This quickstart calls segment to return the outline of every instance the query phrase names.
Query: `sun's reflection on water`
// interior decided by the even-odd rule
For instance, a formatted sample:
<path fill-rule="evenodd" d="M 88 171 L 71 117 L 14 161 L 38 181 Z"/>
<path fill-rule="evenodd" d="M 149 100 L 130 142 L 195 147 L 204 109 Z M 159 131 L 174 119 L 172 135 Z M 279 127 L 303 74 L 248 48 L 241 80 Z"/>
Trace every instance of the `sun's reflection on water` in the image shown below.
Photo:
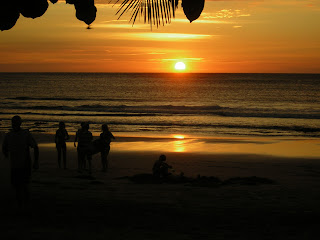
<path fill-rule="evenodd" d="M 186 141 L 184 141 L 185 137 L 186 136 L 180 135 L 174 135 L 173 138 L 177 140 L 174 140 L 173 143 L 173 152 L 185 152 L 186 150 Z"/>
<path fill-rule="evenodd" d="M 185 150 L 185 141 L 174 141 L 173 144 L 174 145 L 173 150 L 175 152 L 185 152 L 186 148 Z"/>

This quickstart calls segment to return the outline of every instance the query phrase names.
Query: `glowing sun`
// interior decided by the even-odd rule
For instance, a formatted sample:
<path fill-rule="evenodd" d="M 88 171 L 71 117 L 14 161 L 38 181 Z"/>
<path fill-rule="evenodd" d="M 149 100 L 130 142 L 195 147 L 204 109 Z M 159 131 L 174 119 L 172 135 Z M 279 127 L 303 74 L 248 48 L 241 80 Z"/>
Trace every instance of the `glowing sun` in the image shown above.
<path fill-rule="evenodd" d="M 173 138 L 182 140 L 185 139 L 185 136 L 181 135 L 174 135 Z"/>
<path fill-rule="evenodd" d="M 183 62 L 177 62 L 175 65 L 175 69 L 178 70 L 185 70 L 186 66 Z"/>

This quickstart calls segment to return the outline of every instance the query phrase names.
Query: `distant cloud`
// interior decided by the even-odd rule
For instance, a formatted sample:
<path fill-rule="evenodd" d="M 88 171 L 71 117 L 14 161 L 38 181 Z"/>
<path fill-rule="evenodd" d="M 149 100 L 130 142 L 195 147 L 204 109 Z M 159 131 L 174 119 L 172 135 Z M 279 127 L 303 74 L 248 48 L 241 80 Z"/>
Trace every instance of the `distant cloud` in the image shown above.
<path fill-rule="evenodd" d="M 113 21 L 109 21 L 110 23 L 102 23 L 94 24 L 95 28 L 104 28 L 121 29 L 132 29 L 134 27 L 136 29 L 150 29 L 150 26 L 145 24 L 146 25 L 138 24 L 133 24 L 135 25 L 130 24 L 126 24 L 120 23 L 121 24 L 113 23 L 110 22 L 115 22 Z"/>
<path fill-rule="evenodd" d="M 212 37 L 216 35 L 195 34 L 174 33 L 160 33 L 148 32 L 146 33 L 115 33 L 109 36 L 110 38 L 117 39 L 122 39 L 137 40 L 142 41 L 140 40 L 153 41 L 173 41 L 190 40 L 194 40 L 207 39 Z"/>
<path fill-rule="evenodd" d="M 215 19 L 227 19 L 243 17 L 249 17 L 252 15 L 248 13 L 244 13 L 242 10 L 236 9 L 237 10 L 229 9 L 223 9 L 216 12 L 210 13 L 204 13 L 202 14 L 203 18 L 207 20 L 210 19 L 210 20 Z"/>
<path fill-rule="evenodd" d="M 230 22 L 221 20 L 221 19 L 216 20 L 212 19 L 197 19 L 197 20 L 192 23 L 195 24 L 230 24 Z M 172 22 L 178 22 L 191 24 L 190 23 L 188 19 L 184 19 L 180 18 L 182 19 L 173 19 Z"/>
<path fill-rule="evenodd" d="M 194 62 L 202 61 L 205 59 L 203 58 L 168 58 L 166 59 L 160 59 L 164 62 L 172 62 L 179 61 Z"/>
<path fill-rule="evenodd" d="M 153 55 L 163 55 L 167 53 L 161 52 L 150 52 L 146 54 Z"/>

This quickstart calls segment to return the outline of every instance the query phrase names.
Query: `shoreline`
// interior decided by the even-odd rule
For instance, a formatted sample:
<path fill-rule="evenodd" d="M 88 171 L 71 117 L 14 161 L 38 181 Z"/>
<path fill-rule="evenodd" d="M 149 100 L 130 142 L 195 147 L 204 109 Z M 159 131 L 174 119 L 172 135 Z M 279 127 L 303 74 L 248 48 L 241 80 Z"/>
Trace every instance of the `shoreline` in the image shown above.
<path fill-rule="evenodd" d="M 124 134 L 116 137 L 116 141 L 111 142 L 111 149 L 108 157 L 112 170 L 108 175 L 114 177 L 119 177 L 142 173 L 150 173 L 154 162 L 162 154 L 166 154 L 168 163 L 173 165 L 176 174 L 182 172 L 191 177 L 196 177 L 197 175 L 216 176 L 225 179 L 229 177 L 254 175 L 272 178 L 273 172 L 278 171 L 275 166 L 280 166 L 285 171 L 286 166 L 294 167 L 312 164 L 317 166 L 320 161 L 320 140 L 308 139 L 284 139 L 219 137 L 215 138 L 191 137 L 180 138 L 183 136 L 127 136 Z M 54 142 L 54 134 L 32 133 L 39 146 L 40 156 L 39 160 L 47 167 L 51 168 L 51 171 L 57 168 L 57 154 Z M 77 151 L 73 144 L 74 135 L 70 134 L 70 139 L 67 143 L 67 156 L 68 168 L 77 170 Z M 92 159 L 93 171 L 96 173 L 100 171 L 101 166 L 100 153 L 93 155 Z M 1 133 L 0 138 L 1 143 L 5 134 Z M 282 179 L 281 174 L 277 174 L 277 178 Z M 285 149 L 291 149 L 290 153 Z M 267 170 L 261 167 L 266 166 Z"/>
<path fill-rule="evenodd" d="M 209 155 L 225 154 L 228 155 L 232 154 L 239 155 L 259 155 L 275 157 L 294 158 L 301 158 L 320 159 L 320 139 L 316 138 L 299 138 L 277 137 L 242 137 L 224 136 L 210 137 L 190 135 L 166 134 L 161 134 L 157 135 L 148 133 L 148 134 L 141 133 L 133 134 L 132 133 L 116 132 L 115 134 L 116 140 L 111 142 L 111 149 L 115 152 L 156 152 L 164 154 L 169 153 L 191 153 Z M 43 133 L 31 132 L 40 147 L 55 147 L 54 140 L 54 133 Z M 69 133 L 70 139 L 66 142 L 69 149 L 73 149 L 73 141 L 75 137 L 75 133 Z M 0 131 L 0 141 L 2 144 L 5 133 Z M 93 139 L 99 138 L 99 133 L 93 133 Z"/>
<path fill-rule="evenodd" d="M 165 154 L 170 153 L 191 153 L 209 155 L 225 154 L 228 155 L 232 154 L 241 155 L 258 155 L 289 158 L 301 158 L 320 159 L 320 139 L 308 138 L 290 138 L 286 137 L 281 138 L 271 137 L 223 137 L 219 136 L 215 137 L 209 137 L 190 135 L 166 134 L 157 135 L 149 134 L 115 133 L 116 140 L 111 142 L 111 150 L 115 152 L 152 152 Z M 54 148 L 54 133 L 32 133 L 40 147 L 50 147 Z M 75 136 L 72 132 L 66 145 L 71 149 L 73 148 L 73 141 Z M 2 143 L 5 132 L 0 132 L 0 142 Z M 94 140 L 99 137 L 99 133 L 93 133 Z"/>

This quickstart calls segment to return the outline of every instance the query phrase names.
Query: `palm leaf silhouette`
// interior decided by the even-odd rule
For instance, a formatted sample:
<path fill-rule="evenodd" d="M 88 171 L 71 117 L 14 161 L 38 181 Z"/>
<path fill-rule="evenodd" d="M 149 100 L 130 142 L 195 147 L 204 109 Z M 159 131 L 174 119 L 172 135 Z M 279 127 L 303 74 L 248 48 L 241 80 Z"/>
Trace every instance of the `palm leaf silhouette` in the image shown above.
<path fill-rule="evenodd" d="M 145 23 L 149 23 L 151 27 L 154 25 L 158 27 L 160 25 L 164 25 L 170 23 L 172 17 L 175 17 L 175 12 L 178 6 L 179 0 L 117 0 L 116 3 L 121 1 L 120 6 L 116 14 L 119 15 L 118 20 L 127 12 L 131 12 L 131 16 L 130 21 L 133 25 L 138 17 L 142 17 Z"/>

